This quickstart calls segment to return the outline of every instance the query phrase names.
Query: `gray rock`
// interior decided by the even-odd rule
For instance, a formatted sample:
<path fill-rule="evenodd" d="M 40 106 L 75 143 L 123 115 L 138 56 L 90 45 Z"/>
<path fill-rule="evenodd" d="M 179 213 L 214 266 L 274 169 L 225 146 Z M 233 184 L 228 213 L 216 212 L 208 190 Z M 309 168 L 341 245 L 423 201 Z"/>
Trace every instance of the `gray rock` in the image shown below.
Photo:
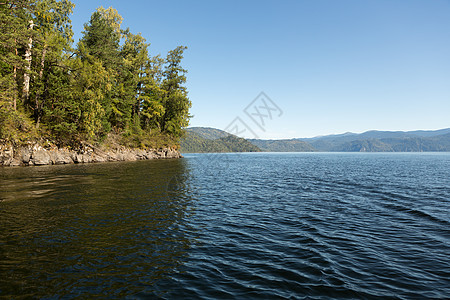
<path fill-rule="evenodd" d="M 155 159 L 156 157 L 154 153 L 152 152 L 146 152 L 144 155 L 145 159 Z"/>
<path fill-rule="evenodd" d="M 137 160 L 137 159 L 136 155 L 132 154 L 134 153 L 128 152 L 124 154 L 124 160 L 127 161 L 133 161 Z"/>
<path fill-rule="evenodd" d="M 54 153 L 54 163 L 57 164 L 72 164 L 73 162 L 73 161 L 71 157 L 71 153 L 65 150 L 60 150 Z"/>
<path fill-rule="evenodd" d="M 32 152 L 31 150 L 26 148 L 23 148 L 19 150 L 20 154 L 21 161 L 25 164 L 28 164 L 31 158 Z"/>
<path fill-rule="evenodd" d="M 14 150 L 12 146 L 2 145 L 0 145 L 0 164 L 9 165 L 14 155 Z"/>
<path fill-rule="evenodd" d="M 93 155 L 92 156 L 92 162 L 105 162 L 107 161 L 107 157 L 106 157 L 102 155 L 99 155 L 95 154 Z"/>
<path fill-rule="evenodd" d="M 86 144 L 83 148 L 76 150 L 71 150 L 63 148 L 58 150 L 55 146 L 49 150 L 44 148 L 38 144 L 30 144 L 15 150 L 12 145 L 0 143 L 0 165 L 10 166 L 27 165 L 40 165 L 61 164 L 84 163 L 116 161 L 131 161 L 149 159 L 158 159 L 177 158 L 182 157 L 178 151 L 171 148 L 149 149 L 145 150 L 141 149 L 130 149 L 123 147 L 108 151 L 104 151 L 91 145 Z"/>
<path fill-rule="evenodd" d="M 41 149 L 43 150 L 37 150 L 33 152 L 31 159 L 34 165 L 48 165 L 52 163 L 51 158 L 47 150 Z"/>
<path fill-rule="evenodd" d="M 180 156 L 178 152 L 178 151 L 169 148 L 168 150 L 167 148 L 167 152 L 166 157 L 169 158 L 179 158 Z"/>
<path fill-rule="evenodd" d="M 164 158 L 166 154 L 161 148 L 160 150 L 156 152 L 157 158 Z"/>
<path fill-rule="evenodd" d="M 91 155 L 89 154 L 83 154 L 81 158 L 81 162 L 84 163 L 92 163 L 93 161 L 93 159 Z"/>
<path fill-rule="evenodd" d="M 23 163 L 22 162 L 20 159 L 16 158 L 14 160 L 13 158 L 9 164 L 9 166 L 19 166 Z"/>

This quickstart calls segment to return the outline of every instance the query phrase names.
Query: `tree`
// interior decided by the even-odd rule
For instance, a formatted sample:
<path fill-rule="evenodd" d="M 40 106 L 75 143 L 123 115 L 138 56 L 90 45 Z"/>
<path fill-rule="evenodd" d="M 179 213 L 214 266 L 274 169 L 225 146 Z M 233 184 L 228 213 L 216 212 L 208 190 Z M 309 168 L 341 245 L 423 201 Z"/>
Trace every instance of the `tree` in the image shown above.
<path fill-rule="evenodd" d="M 133 116 L 137 117 L 138 122 L 141 109 L 143 90 L 147 84 L 148 78 L 147 71 L 147 67 L 149 59 L 148 54 L 148 45 L 145 40 L 140 34 L 134 35 L 128 29 L 123 32 L 125 41 L 121 49 L 122 66 L 118 71 L 117 82 L 118 92 L 113 100 L 113 115 L 110 121 L 118 128 L 126 128 L 131 121 Z"/>
<path fill-rule="evenodd" d="M 33 29 L 35 24 L 34 24 L 33 20 L 30 20 L 29 23 L 28 30 L 29 28 L 28 39 L 28 43 L 26 44 L 24 57 L 25 59 L 24 69 L 23 76 L 23 90 L 22 94 L 24 103 L 27 103 L 29 97 L 31 69 L 32 52 L 33 40 Z"/>
<path fill-rule="evenodd" d="M 101 74 L 106 74 L 106 80 L 105 84 L 108 88 L 103 91 L 103 95 L 98 98 L 103 111 L 100 122 L 102 135 L 107 134 L 111 129 L 111 117 L 113 110 L 113 95 L 118 93 L 116 82 L 117 73 L 121 66 L 121 60 L 119 47 L 120 35 L 111 24 L 111 21 L 104 18 L 100 12 L 96 11 L 92 15 L 89 23 L 84 26 L 83 36 L 78 45 L 78 54 L 84 63 L 83 67 L 98 69 L 100 64 L 106 73 L 100 71 Z"/>
<path fill-rule="evenodd" d="M 84 25 L 84 29 L 83 36 L 81 40 L 84 44 L 86 50 L 89 55 L 101 61 L 106 69 L 113 70 L 119 65 L 120 58 L 119 51 L 120 33 L 116 31 L 112 25 L 110 20 L 105 19 L 100 12 L 96 11 L 92 15 L 89 23 Z M 86 59 L 86 56 L 82 56 L 83 59 Z M 83 55 L 83 52 L 78 54 Z"/>
<path fill-rule="evenodd" d="M 65 98 L 58 91 L 66 88 L 55 83 L 62 83 L 67 84 L 68 80 L 59 80 L 59 77 L 67 77 L 68 67 L 70 57 L 68 53 L 72 52 L 71 44 L 73 43 L 73 34 L 71 26 L 70 14 L 73 12 L 74 4 L 67 0 L 58 1 L 54 0 L 42 0 L 37 3 L 35 11 L 35 17 L 37 37 L 37 42 L 35 46 L 35 71 L 36 75 L 33 82 L 34 102 L 29 105 L 33 107 L 33 112 L 37 128 L 39 126 L 44 110 L 45 102 L 56 96 L 62 100 Z"/>
<path fill-rule="evenodd" d="M 165 61 L 166 65 L 163 74 L 165 78 L 162 83 L 162 88 L 165 93 L 162 103 L 165 108 L 165 110 L 160 122 L 162 131 L 179 138 L 183 133 L 182 129 L 188 125 L 190 117 L 189 110 L 192 104 L 187 95 L 187 91 L 183 84 L 186 82 L 186 75 L 187 71 L 181 67 L 181 61 L 183 57 L 183 52 L 188 48 L 184 46 L 180 46 L 169 52 Z"/>
<path fill-rule="evenodd" d="M 102 19 L 106 21 L 108 25 L 112 27 L 115 33 L 120 34 L 121 30 L 120 29 L 121 24 L 123 20 L 123 17 L 119 14 L 117 10 L 111 7 L 110 7 L 106 9 L 101 6 L 95 11 L 97 12 L 101 15 Z"/>
<path fill-rule="evenodd" d="M 141 115 L 142 121 L 145 129 L 149 130 L 156 129 L 162 132 L 161 121 L 165 113 L 165 109 L 163 102 L 165 98 L 166 92 L 162 87 L 164 58 L 163 60 L 159 55 L 149 60 L 146 67 L 147 75 L 143 90 L 140 96 L 142 106 Z"/>
<path fill-rule="evenodd" d="M 0 88 L 0 108 L 17 110 L 17 100 L 19 96 L 19 79 L 21 76 L 19 72 L 25 70 L 25 61 L 22 55 L 22 50 L 26 44 L 29 37 L 27 27 L 28 26 L 34 1 L 19 0 L 13 1 L 5 1 L 0 2 Z"/>
<path fill-rule="evenodd" d="M 18 141 L 30 138 L 35 134 L 32 128 L 32 123 L 27 114 L 22 104 L 19 100 L 23 89 L 24 74 L 27 64 L 23 56 L 30 37 L 27 27 L 31 18 L 35 1 L 20 0 L 0 1 L 0 138 L 14 143 Z"/>
<path fill-rule="evenodd" d="M 79 65 L 79 70 L 76 74 L 72 83 L 74 87 L 73 95 L 80 109 L 76 123 L 79 132 L 85 136 L 82 137 L 93 140 L 105 134 L 105 119 L 106 110 L 104 106 L 106 95 L 111 91 L 111 85 L 108 72 L 103 66 L 102 62 L 92 57 L 85 53 L 87 60 L 80 59 L 76 61 Z M 79 45 L 79 50 L 83 52 L 85 46 L 81 41 Z"/>

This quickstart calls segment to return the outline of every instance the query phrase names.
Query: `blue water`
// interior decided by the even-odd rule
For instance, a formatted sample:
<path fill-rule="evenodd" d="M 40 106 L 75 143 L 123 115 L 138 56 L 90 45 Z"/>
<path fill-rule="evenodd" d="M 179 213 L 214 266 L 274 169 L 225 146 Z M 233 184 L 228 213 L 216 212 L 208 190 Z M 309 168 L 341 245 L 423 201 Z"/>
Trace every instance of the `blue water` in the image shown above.
<path fill-rule="evenodd" d="M 179 160 L 0 169 L 0 297 L 67 298 L 82 297 L 195 299 L 239 298 L 293 299 L 302 298 L 393 298 L 404 299 L 450 298 L 450 153 L 399 154 L 367 153 L 254 153 L 250 154 L 190 154 Z"/>

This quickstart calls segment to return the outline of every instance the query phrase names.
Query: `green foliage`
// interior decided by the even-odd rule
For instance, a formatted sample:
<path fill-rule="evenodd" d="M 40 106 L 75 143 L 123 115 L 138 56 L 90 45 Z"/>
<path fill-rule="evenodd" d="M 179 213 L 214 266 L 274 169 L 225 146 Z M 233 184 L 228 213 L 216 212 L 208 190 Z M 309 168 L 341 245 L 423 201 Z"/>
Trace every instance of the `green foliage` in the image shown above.
<path fill-rule="evenodd" d="M 31 10 L 35 1 L 23 0 L 16 0 L 14 1 L 1 1 L 0 6 L 0 109 L 5 109 L 5 107 L 16 109 L 17 103 L 20 96 L 20 92 L 18 84 L 22 78 L 25 62 L 22 56 L 24 48 L 27 42 L 29 32 L 27 28 Z M 20 69 L 22 73 L 19 73 Z"/>
<path fill-rule="evenodd" d="M 119 64 L 119 45 L 120 37 L 119 33 L 115 31 L 113 27 L 108 20 L 104 19 L 100 13 L 96 11 L 92 15 L 89 23 L 84 25 L 84 35 L 80 42 L 84 43 L 83 52 L 79 53 L 83 60 L 89 60 L 96 59 L 102 62 L 103 66 L 107 69 L 115 70 Z"/>
<path fill-rule="evenodd" d="M 33 123 L 31 119 L 27 117 L 24 113 L 18 111 L 10 110 L 0 110 L 0 140 L 10 141 L 16 144 L 22 144 L 28 141 L 33 140 L 37 138 L 37 132 Z"/>
<path fill-rule="evenodd" d="M 162 90 L 164 91 L 162 103 L 166 108 L 161 118 L 161 122 L 160 122 L 162 131 L 177 137 L 181 137 L 183 133 L 182 129 L 188 126 L 188 121 L 190 117 L 189 110 L 192 104 L 187 95 L 186 88 L 182 85 L 186 82 L 186 78 L 185 74 L 187 71 L 181 67 L 181 61 L 183 57 L 183 53 L 188 47 L 180 46 L 169 52 L 165 61 L 166 65 L 165 71 L 163 73 L 165 78 L 162 82 Z"/>
<path fill-rule="evenodd" d="M 33 76 L 30 94 L 32 96 L 28 100 L 28 108 L 32 109 L 37 128 L 38 127 L 45 112 L 50 112 L 54 115 L 53 108 L 58 99 L 63 99 L 70 90 L 68 85 L 69 81 L 69 75 L 65 67 L 70 63 L 68 54 L 71 50 L 72 39 L 73 35 L 71 24 L 70 15 L 75 5 L 67 0 L 58 1 L 54 0 L 42 0 L 37 2 L 34 11 L 34 17 L 33 21 L 35 25 L 33 41 L 32 64 L 32 72 Z"/>
<path fill-rule="evenodd" d="M 178 148 L 178 140 L 174 137 L 160 132 L 156 130 L 152 131 L 142 129 L 139 122 L 139 117 L 135 116 L 133 121 L 131 125 L 127 131 L 123 134 L 120 140 L 121 144 L 131 148 L 158 148 L 165 147 Z"/>
<path fill-rule="evenodd" d="M 75 77 L 73 95 L 80 108 L 80 113 L 78 121 L 77 119 L 79 131 L 89 140 L 94 140 L 101 137 L 102 133 L 108 130 L 108 126 L 105 115 L 110 107 L 106 104 L 107 100 L 105 100 L 106 96 L 111 89 L 111 85 L 108 79 L 108 73 L 103 67 L 101 62 L 93 59 L 90 62 L 86 61 L 81 61 L 81 66 Z"/>
<path fill-rule="evenodd" d="M 136 35 L 130 33 L 128 29 L 123 32 L 125 39 L 124 44 L 121 49 L 120 54 L 122 58 L 122 66 L 119 70 L 118 87 L 116 95 L 113 101 L 113 115 L 111 119 L 112 124 L 117 128 L 126 128 L 130 121 L 135 115 L 139 116 L 142 110 L 142 104 L 144 100 L 144 88 L 150 84 L 151 78 L 148 73 L 149 67 L 148 44 L 140 34 Z"/>
<path fill-rule="evenodd" d="M 76 48 L 72 49 L 73 37 L 70 16 L 75 5 L 69 0 L 14 0 L 0 3 L 0 138 L 12 141 L 20 141 L 33 136 L 38 137 L 38 132 L 52 138 L 59 144 L 75 144 L 81 141 L 100 142 L 112 134 L 124 144 L 135 147 L 157 147 L 164 144 L 174 146 L 188 124 L 191 103 L 187 96 L 185 70 L 180 66 L 185 48 L 181 46 L 169 52 L 166 59 L 150 56 L 148 52 L 149 45 L 142 36 L 120 28 L 123 19 L 115 9 L 99 7 L 85 25 L 83 35 Z M 30 77 L 30 87 L 25 90 L 24 77 Z M 25 61 L 26 52 L 29 59 Z"/>

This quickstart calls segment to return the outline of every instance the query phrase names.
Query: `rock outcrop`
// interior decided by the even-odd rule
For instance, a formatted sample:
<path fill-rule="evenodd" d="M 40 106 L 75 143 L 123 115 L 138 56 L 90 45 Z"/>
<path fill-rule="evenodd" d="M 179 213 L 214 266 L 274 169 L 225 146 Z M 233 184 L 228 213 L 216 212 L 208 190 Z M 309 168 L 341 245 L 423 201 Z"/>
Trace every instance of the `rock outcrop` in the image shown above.
<path fill-rule="evenodd" d="M 38 143 L 34 144 L 31 143 L 25 146 L 15 147 L 10 144 L 0 142 L 0 166 L 28 166 L 68 164 L 79 163 L 112 162 L 110 161 L 129 161 L 153 159 L 163 159 L 178 158 L 182 157 L 178 151 L 172 148 L 150 149 L 132 149 L 120 146 L 113 149 L 101 149 L 92 145 L 85 143 L 78 149 L 58 148 L 55 146 L 48 146 L 44 147 Z"/>

